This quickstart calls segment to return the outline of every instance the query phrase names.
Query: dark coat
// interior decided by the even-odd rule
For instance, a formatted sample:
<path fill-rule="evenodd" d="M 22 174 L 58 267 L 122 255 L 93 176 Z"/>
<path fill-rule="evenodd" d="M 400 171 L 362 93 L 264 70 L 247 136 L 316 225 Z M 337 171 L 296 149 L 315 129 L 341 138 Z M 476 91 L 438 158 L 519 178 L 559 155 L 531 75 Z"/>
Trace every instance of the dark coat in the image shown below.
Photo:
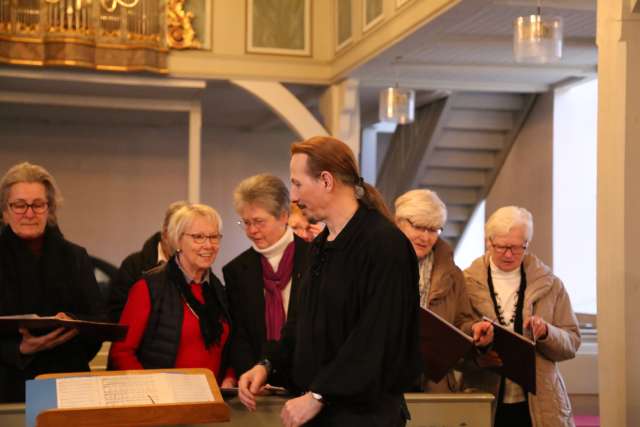
<path fill-rule="evenodd" d="M 410 242 L 399 229 L 376 210 L 361 206 L 333 241 L 327 241 L 328 233 L 327 229 L 313 241 L 308 272 L 304 275 L 300 285 L 297 309 L 294 316 L 289 316 L 280 343 L 269 356 L 273 369 L 269 381 L 275 385 L 279 375 L 288 372 L 297 390 L 302 392 L 311 390 L 322 395 L 327 404 L 310 425 L 345 425 L 360 426 L 400 424 L 404 417 L 402 393 L 410 389 L 418 378 L 421 363 L 418 342 L 419 314 L 418 275 L 417 260 Z"/>
<path fill-rule="evenodd" d="M 222 270 L 233 320 L 234 328 L 234 335 L 231 343 L 230 358 L 237 377 L 252 367 L 263 358 L 268 348 L 275 343 L 266 341 L 264 285 L 263 281 L 260 254 L 251 247 L 225 265 Z M 294 303 L 297 297 L 299 282 L 307 264 L 307 256 L 309 244 L 294 234 L 294 264 L 288 311 L 288 316 L 295 310 Z"/>
<path fill-rule="evenodd" d="M 157 248 L 161 238 L 161 233 L 157 232 L 146 240 L 141 250 L 128 255 L 123 261 L 119 269 L 115 280 L 111 285 L 109 296 L 109 317 L 111 321 L 118 322 L 123 309 L 126 303 L 129 291 L 134 284 L 142 277 L 143 273 L 158 265 Z"/>
<path fill-rule="evenodd" d="M 57 228 L 48 226 L 45 230 L 42 256 L 35 256 L 21 239 L 7 226 L 0 232 L 0 315 L 34 314 L 49 316 L 64 312 L 78 319 L 104 321 L 106 317 L 90 259 L 85 249 L 66 240 Z M 25 400 L 25 381 L 43 373 L 89 371 L 89 362 L 101 347 L 101 342 L 80 335 L 57 347 L 27 356 L 19 354 L 20 334 L 0 338 L 0 402 L 17 402 Z"/>

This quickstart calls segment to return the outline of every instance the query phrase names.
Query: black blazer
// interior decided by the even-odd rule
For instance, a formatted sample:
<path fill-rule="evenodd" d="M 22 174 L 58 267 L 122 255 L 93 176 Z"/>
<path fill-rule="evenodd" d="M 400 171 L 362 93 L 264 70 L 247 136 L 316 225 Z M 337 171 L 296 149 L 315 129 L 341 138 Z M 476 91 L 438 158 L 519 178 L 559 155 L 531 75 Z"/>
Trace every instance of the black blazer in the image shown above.
<path fill-rule="evenodd" d="M 251 247 L 225 265 L 222 270 L 234 327 L 234 334 L 230 343 L 229 355 L 231 365 L 238 377 L 252 367 L 263 358 L 268 346 L 275 346 L 275 341 L 267 342 L 266 337 L 264 288 L 260 258 L 261 255 Z M 306 268 L 309 244 L 294 234 L 294 263 L 288 310 L 289 317 L 295 308 L 300 280 Z"/>

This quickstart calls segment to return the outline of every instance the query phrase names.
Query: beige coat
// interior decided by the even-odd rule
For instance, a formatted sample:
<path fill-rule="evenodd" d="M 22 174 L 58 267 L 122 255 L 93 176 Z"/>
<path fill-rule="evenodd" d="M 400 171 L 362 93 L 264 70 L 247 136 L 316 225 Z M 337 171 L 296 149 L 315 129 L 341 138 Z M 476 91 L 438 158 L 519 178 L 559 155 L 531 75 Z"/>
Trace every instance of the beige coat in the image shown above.
<path fill-rule="evenodd" d="M 523 320 L 528 318 L 533 314 L 539 316 L 548 323 L 548 336 L 543 340 L 538 340 L 536 344 L 536 395 L 528 394 L 530 414 L 534 427 L 557 427 L 574 426 L 569 399 L 563 379 L 559 371 L 557 363 L 574 357 L 581 341 L 577 319 L 572 309 L 569 297 L 560 279 L 553 275 L 549 268 L 533 255 L 526 254 L 523 261 L 527 282 L 525 293 Z M 464 271 L 467 290 L 474 314 L 479 318 L 484 317 L 496 318 L 487 283 L 487 268 L 490 258 L 486 255 L 475 260 L 469 268 Z M 482 389 L 498 395 L 499 376 L 490 371 L 477 369 L 465 372 L 465 386 Z"/>
<path fill-rule="evenodd" d="M 471 335 L 471 326 L 473 322 L 473 317 L 465 288 L 464 276 L 453 260 L 453 253 L 449 245 L 439 238 L 433 248 L 434 254 L 434 260 L 431 275 L 431 284 L 428 299 L 428 308 L 467 334 Z M 459 391 L 460 387 L 451 371 L 443 380 L 438 383 L 428 382 L 424 384 L 425 391 L 441 393 Z"/>

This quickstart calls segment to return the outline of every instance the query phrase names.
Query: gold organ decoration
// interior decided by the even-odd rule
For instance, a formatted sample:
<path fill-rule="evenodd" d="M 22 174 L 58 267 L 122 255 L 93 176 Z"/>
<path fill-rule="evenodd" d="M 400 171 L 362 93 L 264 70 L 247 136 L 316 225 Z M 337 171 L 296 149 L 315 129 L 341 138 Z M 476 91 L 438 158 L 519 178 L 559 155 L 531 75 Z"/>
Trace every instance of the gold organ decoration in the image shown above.
<path fill-rule="evenodd" d="M 201 48 L 201 44 L 196 38 L 196 34 L 192 25 L 192 21 L 194 14 L 190 11 L 185 11 L 184 6 L 185 0 L 168 0 L 166 15 L 167 25 L 167 43 L 170 48 L 177 49 Z"/>
<path fill-rule="evenodd" d="M 166 64 L 168 52 L 166 41 L 165 8 L 163 0 L 0 0 L 0 63 L 40 66 L 71 66 L 113 71 L 149 71 L 159 73 L 168 73 Z"/>

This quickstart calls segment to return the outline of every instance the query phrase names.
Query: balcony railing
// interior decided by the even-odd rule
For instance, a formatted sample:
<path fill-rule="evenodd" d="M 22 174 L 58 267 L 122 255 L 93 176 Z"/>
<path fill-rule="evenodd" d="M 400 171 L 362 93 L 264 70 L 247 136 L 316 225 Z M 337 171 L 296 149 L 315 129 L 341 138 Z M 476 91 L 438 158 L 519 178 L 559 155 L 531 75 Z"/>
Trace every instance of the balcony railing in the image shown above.
<path fill-rule="evenodd" d="M 166 60 L 168 52 L 165 35 L 165 3 L 158 0 L 0 0 L 0 62 L 40 66 L 72 66 L 114 71 L 139 71 L 143 70 L 161 73 L 167 73 Z"/>

